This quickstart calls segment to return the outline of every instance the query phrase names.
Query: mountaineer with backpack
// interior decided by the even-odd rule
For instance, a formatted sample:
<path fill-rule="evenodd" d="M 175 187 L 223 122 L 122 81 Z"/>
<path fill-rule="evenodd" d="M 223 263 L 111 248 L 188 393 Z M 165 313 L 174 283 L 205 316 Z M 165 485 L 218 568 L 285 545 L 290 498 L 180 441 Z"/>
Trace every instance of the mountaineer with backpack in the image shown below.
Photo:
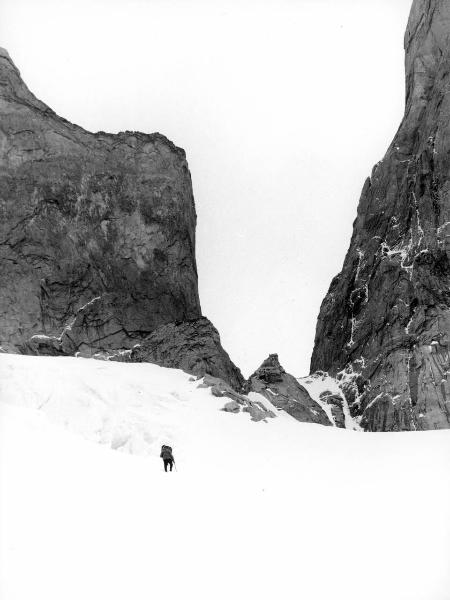
<path fill-rule="evenodd" d="M 170 466 L 170 471 L 172 471 L 172 468 L 175 462 L 172 452 L 172 448 L 170 446 L 164 445 L 161 447 L 161 451 L 160 456 L 163 460 L 165 473 L 166 471 L 167 473 L 167 467 Z"/>

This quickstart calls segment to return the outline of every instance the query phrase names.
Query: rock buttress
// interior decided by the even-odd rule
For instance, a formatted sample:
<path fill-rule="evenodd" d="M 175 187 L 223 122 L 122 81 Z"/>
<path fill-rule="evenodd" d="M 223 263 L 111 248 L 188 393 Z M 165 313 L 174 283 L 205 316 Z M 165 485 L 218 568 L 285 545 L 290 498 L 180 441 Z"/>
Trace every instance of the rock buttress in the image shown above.
<path fill-rule="evenodd" d="M 321 307 L 310 371 L 322 370 L 338 377 L 349 400 L 352 414 L 360 417 L 362 426 L 368 431 L 385 431 L 450 428 L 449 344 L 450 324 L 450 71 L 450 3 L 445 0 L 414 0 L 405 37 L 406 65 L 406 103 L 403 121 L 383 160 L 375 166 L 362 191 L 350 246 L 341 272 L 333 281 Z"/>
<path fill-rule="evenodd" d="M 201 317 L 195 257 L 195 236 L 196 216 L 190 175 L 184 151 L 160 134 L 124 132 L 118 134 L 90 133 L 59 117 L 29 91 L 6 51 L 0 52 L 0 346 L 12 351 L 23 346 L 33 334 L 59 336 L 77 320 L 67 351 L 74 352 L 81 346 L 92 349 L 129 348 L 162 324 Z"/>
<path fill-rule="evenodd" d="M 168 367 L 182 368 L 198 375 L 209 373 L 221 377 L 237 390 L 243 385 L 243 377 L 221 346 L 218 331 L 201 315 L 195 256 L 196 215 L 190 174 L 184 152 L 162 135 L 126 131 L 118 134 L 90 133 L 59 117 L 29 91 L 6 51 L 0 49 L 0 347 L 5 351 L 19 351 L 29 354 L 101 356 L 152 362 Z"/>

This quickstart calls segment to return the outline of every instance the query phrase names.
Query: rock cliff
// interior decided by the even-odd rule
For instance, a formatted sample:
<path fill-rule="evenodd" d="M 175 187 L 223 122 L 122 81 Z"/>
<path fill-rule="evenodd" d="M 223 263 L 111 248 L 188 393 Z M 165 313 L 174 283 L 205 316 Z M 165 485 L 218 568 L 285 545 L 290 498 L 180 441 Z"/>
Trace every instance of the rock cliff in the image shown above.
<path fill-rule="evenodd" d="M 49 354 L 91 354 L 131 348 L 157 330 L 169 324 L 200 319 L 201 311 L 198 293 L 195 247 L 196 216 L 190 175 L 184 151 L 158 133 L 123 132 L 118 134 L 90 133 L 58 116 L 28 90 L 7 52 L 0 49 L 0 345 L 4 350 Z M 221 348 L 217 332 L 211 324 L 209 349 L 214 348 L 216 370 L 232 375 L 232 384 L 240 387 L 242 377 Z M 203 338 L 197 341 L 197 350 L 208 338 L 203 327 Z M 203 348 L 203 364 L 206 368 L 207 349 Z"/>
<path fill-rule="evenodd" d="M 352 414 L 359 417 L 362 426 L 368 431 L 420 430 L 450 427 L 450 357 L 449 352 L 450 314 L 450 4 L 447 0 L 414 0 L 405 37 L 406 65 L 406 102 L 404 118 L 395 137 L 382 161 L 375 166 L 362 191 L 350 245 L 341 273 L 335 277 L 321 306 L 310 371 L 325 370 L 338 378 L 349 402 Z"/>

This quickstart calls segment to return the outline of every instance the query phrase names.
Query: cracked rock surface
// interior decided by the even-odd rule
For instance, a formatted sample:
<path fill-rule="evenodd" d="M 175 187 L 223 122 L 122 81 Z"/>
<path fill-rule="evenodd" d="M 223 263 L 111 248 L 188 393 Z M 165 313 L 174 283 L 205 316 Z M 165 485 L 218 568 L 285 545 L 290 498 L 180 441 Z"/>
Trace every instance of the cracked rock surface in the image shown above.
<path fill-rule="evenodd" d="M 122 132 L 118 134 L 90 133 L 58 116 L 29 91 L 7 52 L 0 48 L 0 347 L 5 351 L 45 355 L 76 355 L 109 359 L 153 362 L 166 367 L 180 368 L 197 375 L 211 374 L 221 378 L 239 391 L 244 379 L 221 346 L 218 332 L 210 322 L 201 316 L 195 256 L 196 215 L 190 174 L 184 152 L 159 133 Z"/>
<path fill-rule="evenodd" d="M 449 350 L 450 316 L 450 4 L 447 0 L 414 0 L 405 37 L 406 63 L 406 106 L 403 121 L 383 160 L 375 166 L 362 191 L 350 246 L 341 273 L 335 277 L 321 307 L 310 371 L 323 370 L 338 378 L 349 402 L 352 415 L 360 418 L 361 425 L 368 431 L 388 431 L 450 428 L 450 357 Z"/>
<path fill-rule="evenodd" d="M 0 49 L 0 346 L 9 351 L 32 351 L 39 347 L 38 340 L 28 341 L 34 335 L 62 338 L 64 353 L 131 347 L 163 324 L 201 317 L 195 257 L 195 234 L 196 216 L 190 175 L 184 151 L 158 133 L 121 132 L 117 134 L 91 133 L 59 117 L 28 90 L 7 52 Z M 58 343 L 47 341 L 46 348 L 58 353 Z"/>

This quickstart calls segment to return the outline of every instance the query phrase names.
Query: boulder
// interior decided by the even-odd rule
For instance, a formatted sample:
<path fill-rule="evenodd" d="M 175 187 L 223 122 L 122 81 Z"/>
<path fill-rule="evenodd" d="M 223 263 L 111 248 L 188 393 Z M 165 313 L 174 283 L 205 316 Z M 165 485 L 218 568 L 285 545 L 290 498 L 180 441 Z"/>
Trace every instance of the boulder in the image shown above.
<path fill-rule="evenodd" d="M 236 413 L 240 412 L 241 406 L 239 403 L 233 400 L 234 401 L 227 402 L 224 406 L 222 410 L 226 412 L 235 413 Z"/>

